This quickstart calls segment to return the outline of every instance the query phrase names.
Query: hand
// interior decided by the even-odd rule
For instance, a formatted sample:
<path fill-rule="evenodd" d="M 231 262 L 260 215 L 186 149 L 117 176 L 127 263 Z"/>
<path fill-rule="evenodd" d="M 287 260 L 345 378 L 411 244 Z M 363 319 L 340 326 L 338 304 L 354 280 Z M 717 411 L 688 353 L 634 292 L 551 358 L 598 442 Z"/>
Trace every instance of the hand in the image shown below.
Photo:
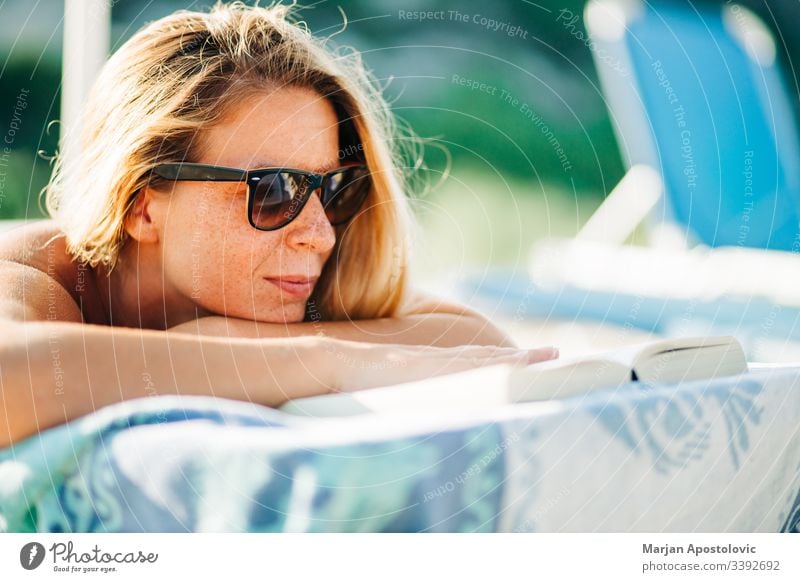
<path fill-rule="evenodd" d="M 326 353 L 324 366 L 329 367 L 325 376 L 333 381 L 332 391 L 345 392 L 412 381 L 497 364 L 509 364 L 520 367 L 557 358 L 559 351 L 555 348 L 524 349 L 489 346 L 468 345 L 453 347 L 436 347 L 399 344 L 378 344 L 341 340 L 329 338 L 324 340 L 322 348 Z"/>

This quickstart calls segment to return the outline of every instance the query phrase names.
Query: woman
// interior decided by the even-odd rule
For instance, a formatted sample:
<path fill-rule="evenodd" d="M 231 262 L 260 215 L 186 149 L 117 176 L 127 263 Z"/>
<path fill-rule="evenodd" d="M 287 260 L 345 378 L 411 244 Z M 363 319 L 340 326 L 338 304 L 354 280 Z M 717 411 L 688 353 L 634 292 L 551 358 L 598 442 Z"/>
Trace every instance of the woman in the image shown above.
<path fill-rule="evenodd" d="M 480 314 L 459 305 L 444 304 L 409 290 L 407 254 L 411 222 L 389 110 L 355 54 L 336 54 L 291 20 L 286 7 L 253 7 L 217 4 L 208 14 L 182 11 L 151 23 L 126 42 L 107 62 L 94 86 L 81 127 L 80 154 L 66 161 L 58 159 L 45 195 L 50 218 L 5 233 L 0 240 L 0 313 L 5 331 L 0 346 L 0 377 L 4 415 L 0 415 L 0 447 L 120 400 L 155 394 L 210 394 L 273 406 L 295 397 L 388 384 L 500 362 L 528 363 L 556 357 L 555 350 L 522 350 Z"/>

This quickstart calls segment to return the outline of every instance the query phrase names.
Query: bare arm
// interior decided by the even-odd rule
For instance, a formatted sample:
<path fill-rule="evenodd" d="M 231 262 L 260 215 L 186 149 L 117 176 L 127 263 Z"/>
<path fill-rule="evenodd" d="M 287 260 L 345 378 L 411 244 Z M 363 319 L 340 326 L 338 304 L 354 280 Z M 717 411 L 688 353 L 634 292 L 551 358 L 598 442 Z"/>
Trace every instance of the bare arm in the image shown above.
<path fill-rule="evenodd" d="M 276 406 L 292 398 L 395 384 L 487 365 L 506 363 L 524 365 L 557 357 L 557 353 L 547 349 L 536 350 L 475 346 L 444 348 L 367 343 L 315 337 L 257 339 L 205 337 L 177 332 L 108 327 L 64 322 L 19 322 L 0 319 L 0 448 L 113 403 L 154 395 L 206 395 Z"/>
<path fill-rule="evenodd" d="M 0 448 L 108 405 L 144 396 L 177 394 L 213 396 L 275 406 L 289 399 L 342 390 L 354 390 L 398 383 L 498 363 L 532 363 L 557 356 L 548 350 L 520 350 L 511 348 L 466 346 L 451 349 L 358 342 L 323 337 L 255 338 L 200 337 L 175 331 L 144 330 L 83 324 L 80 311 L 66 291 L 44 273 L 0 264 L 0 287 L 6 291 L 0 298 Z"/>
<path fill-rule="evenodd" d="M 172 330 L 212 336 L 255 338 L 317 336 L 375 343 L 425 345 L 439 347 L 451 347 L 467 345 L 518 347 L 509 336 L 480 313 L 463 305 L 417 294 L 402 317 L 367 320 L 327 321 L 317 321 L 283 324 L 270 323 L 220 316 L 205 317 L 175 326 Z"/>

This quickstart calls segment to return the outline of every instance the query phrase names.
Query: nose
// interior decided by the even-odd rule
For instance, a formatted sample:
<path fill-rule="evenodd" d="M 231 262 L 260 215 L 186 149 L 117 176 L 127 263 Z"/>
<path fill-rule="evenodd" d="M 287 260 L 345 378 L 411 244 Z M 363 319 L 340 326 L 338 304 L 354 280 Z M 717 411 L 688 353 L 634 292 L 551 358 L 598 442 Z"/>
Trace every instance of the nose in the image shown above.
<path fill-rule="evenodd" d="M 315 252 L 324 253 L 330 250 L 334 245 L 336 240 L 335 231 L 327 217 L 317 190 L 313 192 L 297 217 L 286 227 L 287 231 L 286 240 L 289 245 L 296 248 L 306 248 Z"/>

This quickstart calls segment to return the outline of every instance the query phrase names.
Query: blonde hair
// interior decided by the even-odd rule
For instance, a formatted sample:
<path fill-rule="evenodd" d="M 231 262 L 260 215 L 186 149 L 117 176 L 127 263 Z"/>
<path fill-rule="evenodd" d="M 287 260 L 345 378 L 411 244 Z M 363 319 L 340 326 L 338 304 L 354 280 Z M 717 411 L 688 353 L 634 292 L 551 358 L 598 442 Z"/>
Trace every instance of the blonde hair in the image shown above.
<path fill-rule="evenodd" d="M 396 124 L 380 90 L 355 51 L 329 50 L 329 40 L 315 39 L 286 5 L 248 6 L 239 1 L 228 4 L 217 2 L 208 13 L 181 10 L 144 26 L 111 56 L 95 82 L 82 119 L 78 155 L 66 160 L 57 157 L 52 178 L 45 190 L 47 210 L 64 233 L 68 251 L 76 260 L 94 267 L 101 264 L 113 270 L 127 236 L 123 223 L 141 188 L 152 181 L 151 171 L 159 162 L 195 160 L 199 132 L 223 118 L 227 104 L 251 92 L 282 85 L 309 87 L 332 102 L 339 118 L 340 151 L 356 156 L 369 166 L 373 188 L 359 216 L 337 230 L 337 243 L 308 304 L 305 320 L 369 319 L 396 315 L 407 299 L 410 235 L 415 226 L 405 190 L 407 182 L 403 172 Z"/>

